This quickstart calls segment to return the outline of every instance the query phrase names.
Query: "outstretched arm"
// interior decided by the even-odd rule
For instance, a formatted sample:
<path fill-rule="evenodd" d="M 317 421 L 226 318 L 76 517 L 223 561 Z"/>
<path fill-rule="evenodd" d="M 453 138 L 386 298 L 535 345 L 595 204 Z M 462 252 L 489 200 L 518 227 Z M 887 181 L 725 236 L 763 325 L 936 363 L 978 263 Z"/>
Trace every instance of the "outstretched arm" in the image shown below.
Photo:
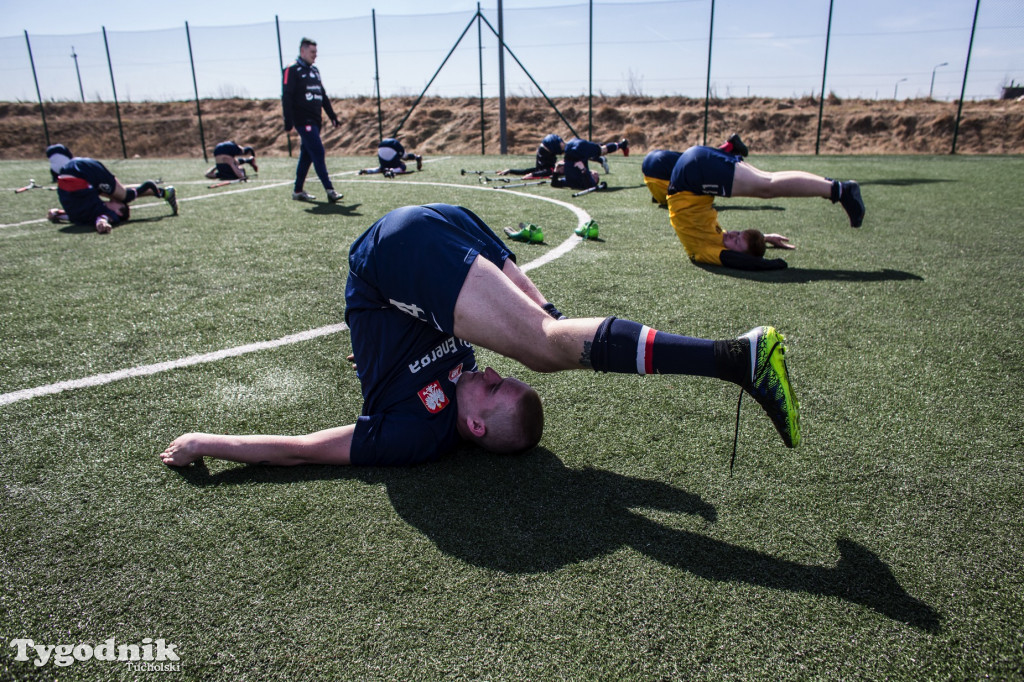
<path fill-rule="evenodd" d="M 764 235 L 765 242 L 776 248 L 791 250 L 796 249 L 795 245 L 790 244 L 788 238 L 782 235 L 773 233 Z"/>
<path fill-rule="evenodd" d="M 304 464 L 324 464 L 345 465 L 350 464 L 351 444 L 355 426 L 349 425 L 327 429 L 301 436 L 261 435 L 220 435 L 201 433 L 187 433 L 175 439 L 160 456 L 163 463 L 172 466 L 185 466 L 206 456 L 214 458 L 245 463 L 278 466 L 290 466 Z"/>

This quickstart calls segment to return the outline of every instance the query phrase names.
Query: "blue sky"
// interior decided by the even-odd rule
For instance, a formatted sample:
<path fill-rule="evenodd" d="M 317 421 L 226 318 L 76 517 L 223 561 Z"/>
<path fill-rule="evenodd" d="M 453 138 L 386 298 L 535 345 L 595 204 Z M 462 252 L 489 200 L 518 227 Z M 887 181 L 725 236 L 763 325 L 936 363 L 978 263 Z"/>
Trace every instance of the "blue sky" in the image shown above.
<path fill-rule="evenodd" d="M 100 27 L 106 28 L 120 99 L 190 99 L 194 92 L 186 39 L 192 39 L 200 97 L 273 97 L 279 88 L 275 15 L 280 17 L 284 63 L 292 61 L 299 36 L 312 35 L 320 44 L 319 66 L 332 96 L 372 95 L 375 69 L 379 68 L 382 94 L 417 95 L 422 91 L 475 12 L 477 3 L 464 0 L 389 0 L 377 7 L 378 68 L 374 64 L 370 3 L 348 1 L 287 3 L 258 0 L 243 2 L 180 1 L 157 4 L 52 0 L 39 4 L 1 0 L 4 28 L 0 30 L 0 100 L 36 100 L 23 31 L 28 31 L 44 99 L 112 99 L 112 89 Z M 941 0 L 894 3 L 884 0 L 834 0 L 826 89 L 842 97 L 897 98 L 933 96 L 949 100 L 960 96 L 975 0 Z M 712 90 L 720 96 L 790 97 L 819 92 L 821 85 L 829 0 L 716 0 L 711 68 Z M 662 2 L 595 2 L 593 92 L 704 96 L 711 0 L 677 0 Z M 505 0 L 506 41 L 545 93 L 553 96 L 586 94 L 590 87 L 587 2 L 541 0 Z M 993 98 L 1009 80 L 1024 81 L 1024 1 L 985 0 L 981 5 L 966 91 L 967 99 Z M 472 27 L 427 93 L 454 97 L 480 93 L 476 26 Z M 484 95 L 495 96 L 498 84 L 495 39 L 484 26 Z M 506 92 L 515 95 L 538 94 L 538 89 L 510 58 L 506 59 Z M 484 14 L 497 27 L 496 0 L 481 2 Z"/>

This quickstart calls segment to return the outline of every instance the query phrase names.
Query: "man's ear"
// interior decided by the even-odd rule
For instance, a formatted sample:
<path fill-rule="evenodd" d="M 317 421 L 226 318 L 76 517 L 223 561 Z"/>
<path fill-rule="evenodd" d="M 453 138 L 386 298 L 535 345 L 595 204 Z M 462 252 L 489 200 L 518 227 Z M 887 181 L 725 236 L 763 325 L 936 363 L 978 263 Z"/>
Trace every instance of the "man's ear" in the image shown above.
<path fill-rule="evenodd" d="M 468 431 L 471 435 L 477 438 L 482 438 L 486 433 L 486 425 L 481 417 L 466 416 L 465 420 L 465 424 Z"/>

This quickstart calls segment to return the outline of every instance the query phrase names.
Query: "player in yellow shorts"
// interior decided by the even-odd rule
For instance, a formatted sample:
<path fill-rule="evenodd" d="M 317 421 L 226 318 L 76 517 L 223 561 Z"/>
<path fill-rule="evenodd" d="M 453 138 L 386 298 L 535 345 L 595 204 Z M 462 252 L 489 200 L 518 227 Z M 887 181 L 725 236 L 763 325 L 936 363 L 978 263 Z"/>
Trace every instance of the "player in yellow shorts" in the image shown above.
<path fill-rule="evenodd" d="M 695 262 L 751 270 L 781 269 L 788 266 L 783 259 L 763 259 L 767 244 L 784 249 L 795 249 L 786 237 L 776 234 L 763 235 L 759 230 L 724 231 L 718 222 L 718 213 L 712 206 L 715 196 L 730 197 L 737 196 L 767 198 L 790 197 L 822 197 L 841 204 L 847 213 L 852 227 L 860 227 L 866 210 L 856 181 L 839 181 L 802 171 L 765 172 L 744 161 L 741 156 L 710 147 L 695 146 L 680 155 L 673 168 L 666 192 L 670 221 L 691 260 Z"/>

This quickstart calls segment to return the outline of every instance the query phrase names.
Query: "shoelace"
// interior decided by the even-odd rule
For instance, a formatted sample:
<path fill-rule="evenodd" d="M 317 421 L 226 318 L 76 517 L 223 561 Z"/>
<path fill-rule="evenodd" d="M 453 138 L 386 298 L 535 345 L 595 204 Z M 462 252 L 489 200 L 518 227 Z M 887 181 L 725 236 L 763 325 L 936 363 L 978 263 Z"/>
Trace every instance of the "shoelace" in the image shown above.
<path fill-rule="evenodd" d="M 732 477 L 737 450 L 739 425 L 742 400 L 745 389 L 741 388 L 737 404 L 736 419 L 734 434 L 734 441 L 732 453 L 730 461 L 730 475 Z M 765 367 L 769 367 L 770 359 L 780 344 L 777 340 L 769 352 L 768 357 L 768 362 L 766 362 Z M 758 377 L 755 376 L 754 381 L 756 382 Z"/>

